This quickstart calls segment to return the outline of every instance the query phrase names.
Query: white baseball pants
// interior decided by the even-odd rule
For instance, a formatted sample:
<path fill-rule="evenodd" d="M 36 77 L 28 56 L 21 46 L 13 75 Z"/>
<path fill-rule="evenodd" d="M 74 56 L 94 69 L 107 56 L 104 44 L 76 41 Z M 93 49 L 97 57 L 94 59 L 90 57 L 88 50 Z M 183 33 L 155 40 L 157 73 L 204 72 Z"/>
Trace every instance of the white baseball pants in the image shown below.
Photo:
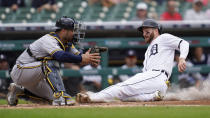
<path fill-rule="evenodd" d="M 162 96 L 164 96 L 166 93 L 167 87 L 166 82 L 168 79 L 164 72 L 158 71 L 154 71 L 150 70 L 152 71 L 148 71 L 141 73 L 139 73 L 133 76 L 127 80 L 123 82 L 111 86 L 97 93 L 88 94 L 92 102 L 108 102 L 116 100 L 129 101 L 153 101 L 155 98 L 155 93 L 156 91 L 160 91 Z"/>

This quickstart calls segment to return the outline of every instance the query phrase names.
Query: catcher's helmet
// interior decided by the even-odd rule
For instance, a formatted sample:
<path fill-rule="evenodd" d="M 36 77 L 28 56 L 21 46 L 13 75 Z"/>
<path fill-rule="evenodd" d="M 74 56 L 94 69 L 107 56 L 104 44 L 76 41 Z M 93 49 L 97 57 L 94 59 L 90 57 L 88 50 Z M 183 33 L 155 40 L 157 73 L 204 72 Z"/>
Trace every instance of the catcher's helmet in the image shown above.
<path fill-rule="evenodd" d="M 68 16 L 64 16 L 62 17 L 56 21 L 55 27 L 52 29 L 57 30 L 63 29 L 72 30 L 74 34 L 73 39 L 73 43 L 75 44 L 79 42 L 79 40 L 84 39 L 85 35 L 86 26 L 82 23 L 80 22 L 78 22 L 72 18 L 66 17 Z"/>
<path fill-rule="evenodd" d="M 145 19 L 140 27 L 138 27 L 138 31 L 143 32 L 143 29 L 144 27 L 157 28 L 159 32 L 159 34 L 161 34 L 162 28 L 155 20 L 151 19 L 146 19 L 146 21 Z"/>
<path fill-rule="evenodd" d="M 68 29 L 73 30 L 74 29 L 74 25 L 76 22 L 74 19 L 70 18 L 66 17 L 68 16 L 64 16 L 62 17 L 56 21 L 55 27 L 53 28 L 54 30 L 63 29 Z"/>

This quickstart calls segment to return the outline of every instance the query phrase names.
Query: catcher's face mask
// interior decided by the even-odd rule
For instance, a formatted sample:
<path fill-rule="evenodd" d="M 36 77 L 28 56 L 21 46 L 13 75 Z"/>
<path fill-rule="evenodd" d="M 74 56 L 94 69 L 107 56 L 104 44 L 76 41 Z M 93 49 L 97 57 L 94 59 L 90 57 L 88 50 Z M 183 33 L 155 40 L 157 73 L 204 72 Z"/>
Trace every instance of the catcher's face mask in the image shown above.
<path fill-rule="evenodd" d="M 74 25 L 73 34 L 74 32 L 73 37 L 73 44 L 77 44 L 81 41 L 79 40 L 83 40 L 85 36 L 85 33 L 86 27 L 83 23 L 79 22 L 75 23 Z"/>

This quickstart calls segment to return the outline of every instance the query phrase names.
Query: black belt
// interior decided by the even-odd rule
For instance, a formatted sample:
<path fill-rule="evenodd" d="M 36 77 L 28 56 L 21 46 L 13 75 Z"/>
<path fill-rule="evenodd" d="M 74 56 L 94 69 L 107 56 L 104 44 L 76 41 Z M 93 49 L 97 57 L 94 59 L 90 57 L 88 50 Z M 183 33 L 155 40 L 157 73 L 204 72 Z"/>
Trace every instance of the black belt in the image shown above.
<path fill-rule="evenodd" d="M 33 57 L 34 58 L 36 59 L 34 60 L 41 61 L 44 59 L 39 59 L 34 56 L 33 55 L 30 49 L 31 48 L 27 48 L 27 50 L 26 50 L 29 56 Z"/>
<path fill-rule="evenodd" d="M 29 56 L 33 57 L 33 55 L 30 49 L 31 48 L 27 48 L 27 52 Z"/>
<path fill-rule="evenodd" d="M 166 75 L 168 79 L 168 73 L 164 70 L 162 70 L 152 69 L 152 71 L 160 71 Z"/>

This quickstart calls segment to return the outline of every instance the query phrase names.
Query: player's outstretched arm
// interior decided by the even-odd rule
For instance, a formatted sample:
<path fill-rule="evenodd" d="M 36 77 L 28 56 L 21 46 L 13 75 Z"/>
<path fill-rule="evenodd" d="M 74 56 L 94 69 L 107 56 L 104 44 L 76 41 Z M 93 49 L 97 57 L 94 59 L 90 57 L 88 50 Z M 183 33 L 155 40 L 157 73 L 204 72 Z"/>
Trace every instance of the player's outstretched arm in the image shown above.
<path fill-rule="evenodd" d="M 184 72 L 186 69 L 186 62 L 184 58 L 179 58 L 178 69 L 179 72 Z"/>
<path fill-rule="evenodd" d="M 180 56 L 178 64 L 178 68 L 179 72 L 184 72 L 186 69 L 186 59 L 189 52 L 189 43 L 187 41 L 183 40 L 180 42 Z"/>
<path fill-rule="evenodd" d="M 80 55 L 75 55 L 71 53 L 63 51 L 59 51 L 55 52 L 52 56 L 54 59 L 60 62 L 65 62 L 74 63 L 78 63 L 82 62 L 82 56 Z"/>

